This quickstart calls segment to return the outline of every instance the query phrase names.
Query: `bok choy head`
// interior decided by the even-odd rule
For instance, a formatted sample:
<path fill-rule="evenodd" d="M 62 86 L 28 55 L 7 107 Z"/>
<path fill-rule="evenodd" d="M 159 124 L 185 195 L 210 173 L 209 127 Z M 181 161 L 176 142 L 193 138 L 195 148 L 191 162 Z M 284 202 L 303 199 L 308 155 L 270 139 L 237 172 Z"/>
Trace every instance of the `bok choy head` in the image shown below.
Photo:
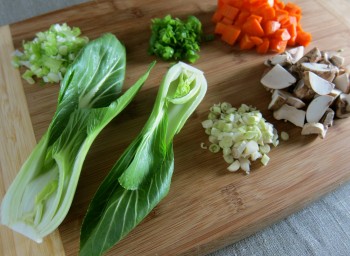
<path fill-rule="evenodd" d="M 92 143 L 101 130 L 121 111 L 126 107 L 139 90 L 147 78 L 150 69 L 128 90 L 120 97 L 125 73 L 125 49 L 113 34 L 106 34 L 86 45 L 69 68 L 61 84 L 56 111 L 48 129 L 21 168 L 18 174 L 5 195 L 1 207 L 1 223 L 37 242 L 41 242 L 44 237 L 56 229 L 65 217 L 70 207 L 77 185 L 84 159 Z"/>
<path fill-rule="evenodd" d="M 199 104 L 205 95 L 207 88 L 207 82 L 202 72 L 196 68 L 180 62 L 169 69 L 161 84 L 152 113 L 141 132 L 122 155 L 98 189 L 91 202 L 82 225 L 80 241 L 80 255 L 88 255 L 95 256 L 100 255 L 110 248 L 132 230 L 167 194 L 169 190 L 174 166 L 173 139 L 176 134 L 180 132 L 186 121 Z"/>

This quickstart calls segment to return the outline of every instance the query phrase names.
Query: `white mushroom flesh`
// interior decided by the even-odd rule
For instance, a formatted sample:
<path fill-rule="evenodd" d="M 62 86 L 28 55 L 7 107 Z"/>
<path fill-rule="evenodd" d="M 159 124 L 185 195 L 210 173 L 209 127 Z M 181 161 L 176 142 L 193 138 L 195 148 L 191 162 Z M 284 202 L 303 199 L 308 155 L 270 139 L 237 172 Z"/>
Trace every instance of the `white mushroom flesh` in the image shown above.
<path fill-rule="evenodd" d="M 270 71 L 265 74 L 261 80 L 261 83 L 268 88 L 273 89 L 281 89 L 286 88 L 290 86 L 296 82 L 296 78 L 280 65 L 276 64 Z"/>
<path fill-rule="evenodd" d="M 322 117 L 333 101 L 335 99 L 331 96 L 327 95 L 321 95 L 313 100 L 309 105 L 306 112 L 306 119 L 308 123 L 317 123 Z"/>
<path fill-rule="evenodd" d="M 304 80 L 305 84 L 311 88 L 316 93 L 320 95 L 325 95 L 329 94 L 334 88 L 336 86 L 332 83 L 309 71 L 305 71 L 307 72 L 304 72 Z"/>
<path fill-rule="evenodd" d="M 293 64 L 297 62 L 303 57 L 304 53 L 304 46 L 300 46 L 293 48 L 287 51 L 287 53 L 289 53 L 291 57 L 291 61 Z"/>

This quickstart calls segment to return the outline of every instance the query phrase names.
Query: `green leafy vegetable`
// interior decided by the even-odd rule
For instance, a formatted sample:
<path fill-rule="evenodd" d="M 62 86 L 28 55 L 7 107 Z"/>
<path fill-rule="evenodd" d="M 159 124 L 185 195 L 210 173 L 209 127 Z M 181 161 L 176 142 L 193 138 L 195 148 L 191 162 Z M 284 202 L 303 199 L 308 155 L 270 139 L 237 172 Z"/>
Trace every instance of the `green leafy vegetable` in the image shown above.
<path fill-rule="evenodd" d="M 85 157 L 92 143 L 102 129 L 119 113 L 127 106 L 142 86 L 149 74 L 152 64 L 147 72 L 128 90 L 120 97 L 125 74 L 125 47 L 111 34 L 107 34 L 87 44 L 82 50 L 74 62 L 68 69 L 60 88 L 57 109 L 48 129 L 24 164 L 5 196 L 1 206 L 1 223 L 37 242 L 41 242 L 44 237 L 56 229 L 65 217 L 71 205 Z"/>
<path fill-rule="evenodd" d="M 185 22 L 177 18 L 172 18 L 169 14 L 163 18 L 153 18 L 151 27 L 152 33 L 150 41 L 149 53 L 157 56 L 165 60 L 185 60 L 191 63 L 195 62 L 200 57 L 197 53 L 200 49 L 200 44 L 202 33 L 202 26 L 200 21 L 195 16 L 189 16 Z"/>
<path fill-rule="evenodd" d="M 186 64 L 180 62 L 169 69 L 160 87 L 153 110 L 142 131 L 130 145 L 117 162 L 100 186 L 91 202 L 82 225 L 80 241 L 80 255 L 100 255 L 110 248 L 130 232 L 167 194 L 169 190 L 174 166 L 173 139 L 174 135 L 178 133 L 205 95 L 207 84 L 202 72 Z M 174 98 L 178 91 L 183 91 L 181 87 L 186 87 L 187 96 L 181 93 L 180 98 Z M 182 99 L 179 101 L 172 101 L 175 99 Z"/>
<path fill-rule="evenodd" d="M 22 76 L 28 83 L 32 84 L 35 82 L 33 77 L 42 78 L 45 83 L 56 83 L 63 79 L 64 76 L 68 67 L 73 61 L 82 47 L 88 43 L 88 38 L 80 36 L 81 32 L 79 28 L 75 27 L 71 28 L 66 24 L 54 24 L 46 31 L 37 33 L 35 38 L 32 41 L 23 43 L 24 52 L 23 53 L 17 50 L 14 52 L 13 57 L 12 64 L 16 67 L 24 66 L 28 68 Z"/>

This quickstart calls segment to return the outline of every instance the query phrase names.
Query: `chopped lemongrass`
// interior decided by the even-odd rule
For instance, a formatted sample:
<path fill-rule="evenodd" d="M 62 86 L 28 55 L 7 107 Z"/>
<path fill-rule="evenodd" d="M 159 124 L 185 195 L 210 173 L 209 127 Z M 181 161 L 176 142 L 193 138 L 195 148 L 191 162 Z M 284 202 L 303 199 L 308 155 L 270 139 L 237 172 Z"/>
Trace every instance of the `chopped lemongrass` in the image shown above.
<path fill-rule="evenodd" d="M 282 140 L 287 141 L 289 138 L 289 134 L 286 132 L 282 131 L 280 136 Z"/>
<path fill-rule="evenodd" d="M 211 112 L 213 112 L 215 114 L 220 114 L 221 112 L 221 108 L 219 106 L 215 106 L 215 105 L 211 108 Z"/>
<path fill-rule="evenodd" d="M 232 105 L 230 103 L 224 102 L 223 103 L 222 102 L 220 106 L 222 111 L 223 112 L 225 113 L 227 110 L 232 108 Z"/>
<path fill-rule="evenodd" d="M 217 137 L 212 135 L 209 136 L 209 141 L 214 144 L 218 144 L 218 142 L 219 142 Z"/>
<path fill-rule="evenodd" d="M 226 169 L 231 172 L 235 172 L 235 171 L 239 170 L 240 166 L 240 162 L 237 160 L 236 160 Z"/>
<path fill-rule="evenodd" d="M 261 162 L 265 167 L 267 165 L 270 159 L 266 154 L 263 154 L 262 159 L 261 157 Z"/>
<path fill-rule="evenodd" d="M 204 142 L 203 142 L 200 144 L 202 149 L 208 149 L 208 148 Z"/>
<path fill-rule="evenodd" d="M 223 154 L 224 156 L 229 155 L 233 156 L 232 155 L 232 151 L 231 148 L 223 148 Z"/>
<path fill-rule="evenodd" d="M 256 161 L 258 159 L 262 157 L 262 155 L 259 151 L 255 151 L 257 152 L 252 153 L 250 158 L 252 161 Z"/>
<path fill-rule="evenodd" d="M 211 120 L 216 120 L 217 119 L 217 115 L 216 114 L 211 112 L 210 114 L 209 112 L 208 119 Z"/>
<path fill-rule="evenodd" d="M 262 154 L 266 154 L 270 152 L 270 150 L 271 150 L 269 145 L 267 144 L 263 145 L 262 145 L 258 148 L 261 150 L 259 150 Z"/>
<path fill-rule="evenodd" d="M 210 120 L 206 120 L 202 122 L 202 124 L 203 128 L 208 129 L 206 128 L 211 128 L 213 125 L 213 121 L 209 119 Z"/>
<path fill-rule="evenodd" d="M 245 174 L 249 174 L 250 172 L 250 161 L 248 159 L 244 158 L 240 158 L 239 160 L 241 169 L 247 173 Z"/>
<path fill-rule="evenodd" d="M 211 151 L 213 153 L 218 153 L 220 150 L 220 146 L 216 144 L 211 144 L 209 147 L 209 151 Z"/>
<path fill-rule="evenodd" d="M 223 157 L 225 161 L 229 164 L 233 163 L 234 159 L 232 155 L 224 155 Z"/>
<path fill-rule="evenodd" d="M 255 161 L 260 158 L 263 165 L 268 164 L 269 158 L 267 155 L 271 149 L 269 144 L 277 146 L 279 142 L 277 130 L 269 123 L 264 119 L 260 111 L 243 103 L 239 108 L 234 108 L 230 103 L 224 102 L 212 106 L 208 115 L 208 119 L 202 122 L 202 125 L 209 137 L 210 144 L 209 149 L 212 153 L 216 153 L 222 150 L 224 160 L 231 165 L 228 168 L 229 171 L 237 171 L 239 168 L 249 174 L 250 170 L 250 161 Z"/>

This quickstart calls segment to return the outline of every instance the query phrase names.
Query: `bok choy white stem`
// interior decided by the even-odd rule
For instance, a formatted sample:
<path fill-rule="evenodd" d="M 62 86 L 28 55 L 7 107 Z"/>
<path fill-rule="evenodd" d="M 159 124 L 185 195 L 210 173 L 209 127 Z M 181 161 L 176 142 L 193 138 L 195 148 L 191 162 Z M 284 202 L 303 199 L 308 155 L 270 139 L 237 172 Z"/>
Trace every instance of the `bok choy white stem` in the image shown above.
<path fill-rule="evenodd" d="M 86 45 L 68 69 L 60 88 L 57 108 L 52 121 L 48 129 L 23 165 L 17 176 L 8 190 L 1 205 L 1 223 L 37 242 L 41 242 L 44 237 L 56 229 L 66 216 L 73 199 L 84 160 L 91 145 L 99 133 L 111 120 L 127 106 L 142 86 L 147 78 L 151 68 L 126 92 L 120 97 L 125 73 L 125 50 L 121 43 L 111 34 L 107 34 Z"/>
<path fill-rule="evenodd" d="M 100 255 L 110 248 L 132 230 L 167 194 L 169 190 L 174 166 L 173 138 L 181 129 L 187 120 L 202 100 L 207 90 L 207 82 L 202 72 L 196 68 L 180 62 L 169 69 L 160 87 L 153 110 L 142 131 L 122 155 L 100 186 L 91 202 L 82 225 L 80 241 L 80 255 Z"/>

